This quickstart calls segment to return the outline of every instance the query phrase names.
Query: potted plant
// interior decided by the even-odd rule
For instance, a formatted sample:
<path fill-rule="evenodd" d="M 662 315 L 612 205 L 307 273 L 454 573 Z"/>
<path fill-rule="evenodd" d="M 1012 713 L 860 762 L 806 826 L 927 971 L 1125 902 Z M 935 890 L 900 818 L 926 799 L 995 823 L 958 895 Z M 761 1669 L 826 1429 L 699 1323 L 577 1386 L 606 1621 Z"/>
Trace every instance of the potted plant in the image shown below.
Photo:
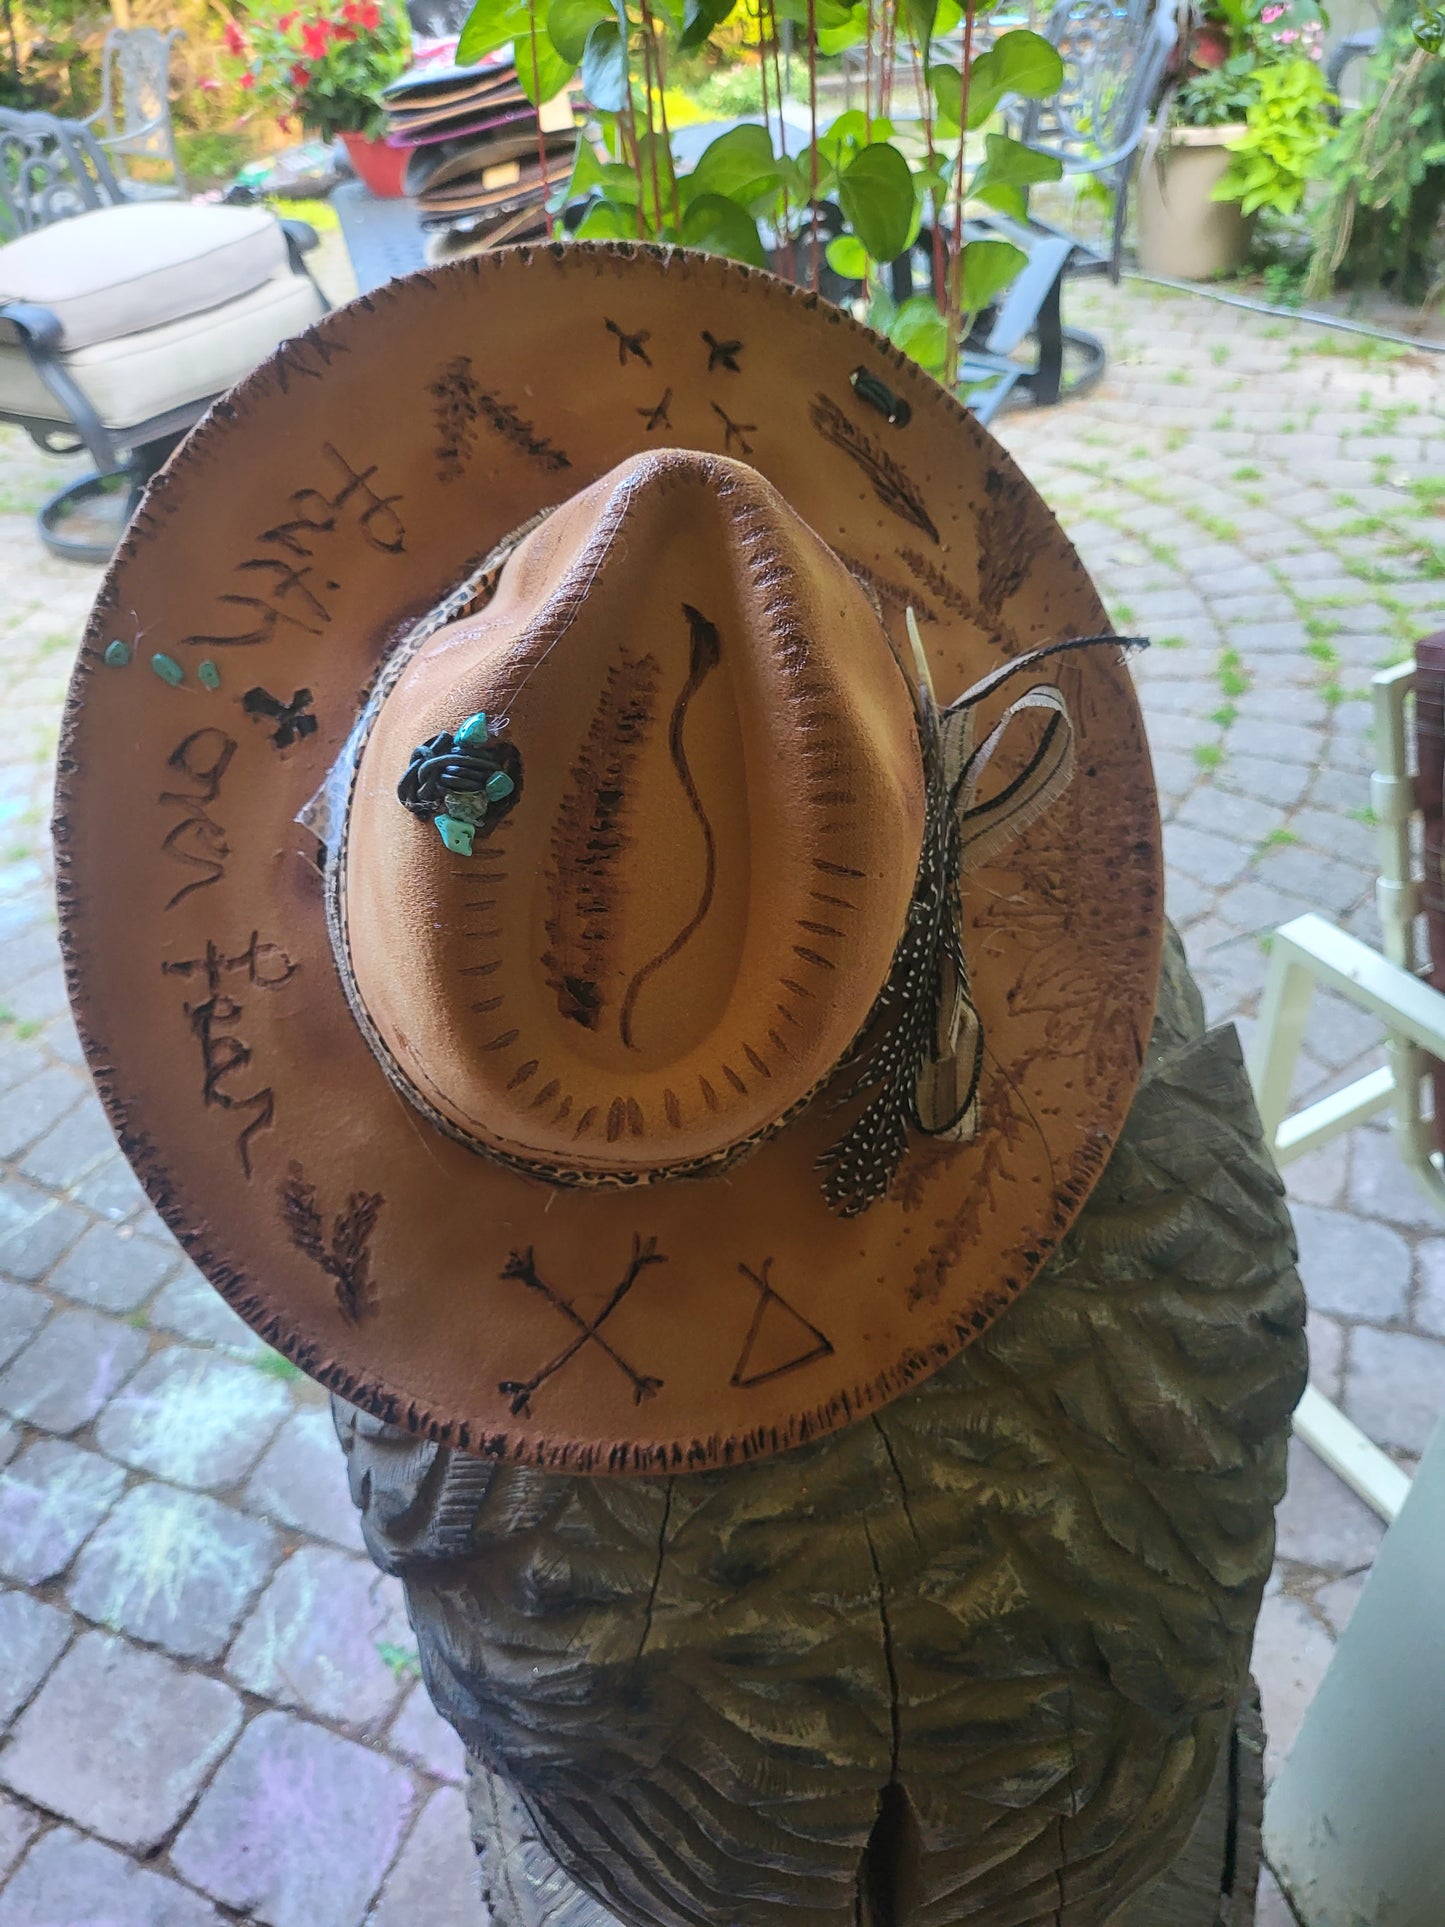
<path fill-rule="evenodd" d="M 474 0 L 456 55 L 466 63 L 510 44 L 527 99 L 540 106 L 574 83 L 585 100 L 598 138 L 581 140 L 571 176 L 553 180 L 549 206 L 558 236 L 675 243 L 776 270 L 820 292 L 831 270 L 830 292 L 861 287 L 869 321 L 907 355 L 951 385 L 971 326 L 1026 265 L 1027 255 L 1007 240 L 964 235 L 965 203 L 1023 216 L 1029 187 L 1061 177 L 1060 160 L 1025 147 L 998 126 L 1000 106 L 1009 98 L 1049 98 L 1065 78 L 1061 55 L 1043 36 L 1021 27 L 1000 33 L 986 47 L 974 0 L 919 0 L 879 8 L 874 0 L 748 0 L 740 11 L 735 0 Z M 763 119 L 722 133 L 684 167 L 675 160 L 669 120 L 669 70 L 706 49 L 736 10 L 743 12 L 746 58 L 756 63 Z M 869 49 L 863 109 L 820 120 L 818 61 L 857 46 Z M 808 125 L 803 139 L 790 138 L 783 110 L 786 89 L 780 22 L 793 21 Z M 891 113 L 892 73 L 906 54 L 918 79 L 922 115 L 908 133 L 896 132 Z M 928 291 L 894 298 L 889 270 L 917 247 L 928 252 Z"/>
<path fill-rule="evenodd" d="M 1329 96 L 1314 66 L 1321 33 L 1320 15 L 1312 0 L 1215 0 L 1185 39 L 1183 58 L 1159 111 L 1155 135 L 1140 172 L 1138 206 L 1140 262 L 1146 272 L 1187 280 L 1206 280 L 1238 270 L 1248 254 L 1253 213 L 1260 206 L 1277 204 L 1265 180 L 1276 180 L 1266 151 L 1279 152 L 1277 122 L 1290 118 L 1297 134 L 1292 150 L 1296 159 L 1308 159 L 1329 134 L 1324 108 Z M 1239 156 L 1248 149 L 1257 162 L 1247 185 Z M 1318 138 L 1313 140 L 1300 128 L 1299 110 L 1314 121 Z M 1303 86 L 1295 69 L 1308 68 L 1318 88 Z M 1303 174 L 1287 166 L 1292 181 L 1303 191 Z M 1289 76 L 1282 86 L 1272 77 L 1282 71 Z"/>
<path fill-rule="evenodd" d="M 326 141 L 341 138 L 356 173 L 375 195 L 400 196 L 405 154 L 384 144 L 385 117 L 378 100 L 382 90 L 405 70 L 411 53 L 407 16 L 396 0 L 343 0 L 333 12 L 299 9 L 264 0 L 249 10 L 244 29 L 232 21 L 225 30 L 228 50 L 242 65 L 239 86 L 285 118 L 297 118 L 307 131 Z"/>

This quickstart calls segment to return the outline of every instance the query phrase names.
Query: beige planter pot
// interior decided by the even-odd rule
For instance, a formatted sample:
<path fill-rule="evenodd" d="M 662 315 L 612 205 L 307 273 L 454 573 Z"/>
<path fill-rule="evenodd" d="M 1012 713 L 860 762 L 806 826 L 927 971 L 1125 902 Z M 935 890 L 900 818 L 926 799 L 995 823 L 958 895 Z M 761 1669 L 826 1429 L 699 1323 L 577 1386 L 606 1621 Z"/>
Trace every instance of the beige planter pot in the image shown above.
<path fill-rule="evenodd" d="M 1252 223 L 1235 202 L 1212 201 L 1212 191 L 1227 171 L 1232 157 L 1223 142 L 1244 130 L 1232 124 L 1219 128 L 1173 128 L 1157 152 L 1144 154 L 1138 174 L 1137 197 L 1140 265 L 1146 273 L 1184 280 L 1207 280 L 1239 270 L 1248 254 Z"/>

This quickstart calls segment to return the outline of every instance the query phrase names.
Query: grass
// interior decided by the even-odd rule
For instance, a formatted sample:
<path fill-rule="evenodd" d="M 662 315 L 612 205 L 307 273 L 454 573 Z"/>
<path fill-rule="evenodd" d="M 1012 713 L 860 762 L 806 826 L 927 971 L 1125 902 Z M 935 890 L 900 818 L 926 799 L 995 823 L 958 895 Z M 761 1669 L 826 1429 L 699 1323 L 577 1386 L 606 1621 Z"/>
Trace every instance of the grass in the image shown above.
<path fill-rule="evenodd" d="M 1223 343 L 1217 343 L 1210 348 L 1210 358 L 1212 363 L 1217 366 L 1223 366 L 1228 359 L 1229 353 L 1228 345 Z"/>
<path fill-rule="evenodd" d="M 1379 820 L 1369 805 L 1348 809 L 1347 814 L 1350 819 L 1368 828 L 1378 827 Z"/>
<path fill-rule="evenodd" d="M 420 1678 L 421 1666 L 418 1654 L 410 1648 L 391 1642 L 378 1642 L 376 1648 L 379 1657 L 399 1681 Z"/>
<path fill-rule="evenodd" d="M 1223 517 L 1204 512 L 1196 512 L 1192 518 L 1200 527 L 1221 543 L 1233 544 L 1239 540 L 1240 532 L 1238 525 Z"/>
<path fill-rule="evenodd" d="M 1225 752 L 1220 744 L 1201 744 L 1194 747 L 1193 754 L 1196 764 L 1205 771 L 1211 771 L 1217 769 L 1223 761 Z"/>
<path fill-rule="evenodd" d="M 1279 825 L 1262 838 L 1257 846 L 1257 855 L 1270 849 L 1286 847 L 1297 844 L 1300 839 L 1294 831 L 1286 826 Z"/>
<path fill-rule="evenodd" d="M 1408 492 L 1420 506 L 1433 512 L 1445 512 L 1445 478 L 1433 477 L 1413 479 L 1407 484 Z"/>
<path fill-rule="evenodd" d="M 1409 351 L 1403 344 L 1382 340 L 1371 336 L 1359 337 L 1325 334 L 1310 344 L 1307 351 L 1320 357 L 1353 360 L 1364 363 L 1388 363 L 1400 361 Z"/>
<path fill-rule="evenodd" d="M 267 1350 L 259 1356 L 249 1361 L 255 1370 L 265 1375 L 287 1382 L 300 1380 L 304 1375 L 291 1360 L 272 1350 Z"/>
<path fill-rule="evenodd" d="M 1225 696 L 1231 698 L 1242 696 L 1250 689 L 1252 680 L 1244 666 L 1238 651 L 1228 647 L 1221 654 L 1216 669 L 1217 679 Z"/>
<path fill-rule="evenodd" d="M 1253 482 L 1263 479 L 1263 471 L 1255 465 L 1245 464 L 1235 469 L 1232 473 L 1232 480 L 1242 483 Z"/>
<path fill-rule="evenodd" d="M 1188 646 L 1186 638 L 1172 634 L 1153 638 L 1152 645 L 1157 648 L 1169 650 L 1176 650 L 1183 649 Z"/>
<path fill-rule="evenodd" d="M 1165 437 L 1164 448 L 1166 452 L 1177 452 L 1183 449 L 1188 443 L 1190 439 L 1188 431 L 1181 428 L 1176 428 L 1169 431 Z"/>
<path fill-rule="evenodd" d="M 1234 705 L 1225 703 L 1210 713 L 1210 719 L 1221 728 L 1227 729 L 1237 720 L 1238 712 Z"/>
<path fill-rule="evenodd" d="M 1312 638 L 1304 644 L 1304 653 L 1312 659 L 1329 668 L 1337 666 L 1340 660 L 1337 652 L 1329 641 L 1320 635 Z"/>

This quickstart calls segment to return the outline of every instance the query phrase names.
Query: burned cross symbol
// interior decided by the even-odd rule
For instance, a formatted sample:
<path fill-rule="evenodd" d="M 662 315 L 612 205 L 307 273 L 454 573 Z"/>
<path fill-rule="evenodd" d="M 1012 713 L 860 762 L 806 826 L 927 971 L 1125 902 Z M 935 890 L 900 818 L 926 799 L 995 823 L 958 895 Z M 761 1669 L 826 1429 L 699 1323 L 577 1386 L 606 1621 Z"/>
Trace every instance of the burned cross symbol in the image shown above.
<path fill-rule="evenodd" d="M 602 1328 L 633 1288 L 640 1274 L 648 1267 L 666 1262 L 665 1255 L 656 1251 L 656 1239 L 634 1236 L 632 1258 L 624 1275 L 594 1319 L 589 1320 L 575 1309 L 573 1303 L 537 1273 L 532 1248 L 511 1254 L 500 1275 L 506 1279 L 518 1279 L 553 1305 L 578 1332 L 573 1340 L 525 1381 L 499 1381 L 498 1390 L 509 1397 L 513 1416 L 530 1415 L 532 1396 L 586 1346 L 595 1345 L 630 1383 L 636 1405 L 655 1395 L 664 1381 L 638 1372 L 601 1334 Z"/>
<path fill-rule="evenodd" d="M 703 330 L 701 337 L 708 347 L 708 373 L 714 372 L 719 367 L 732 372 L 741 372 L 739 363 L 736 358 L 743 345 L 738 339 L 719 341 L 708 330 Z"/>
<path fill-rule="evenodd" d="M 638 359 L 646 365 L 652 365 L 644 344 L 650 339 L 650 330 L 645 330 L 629 333 L 609 318 L 605 318 L 606 329 L 617 339 L 619 352 L 619 365 L 624 365 L 632 358 Z"/>
<path fill-rule="evenodd" d="M 277 724 L 269 739 L 277 749 L 286 749 L 295 741 L 314 733 L 318 726 L 316 717 L 309 712 L 313 699 L 310 689 L 295 690 L 289 702 L 285 702 L 258 685 L 246 692 L 242 700 L 242 706 L 246 713 L 254 718 L 269 718 Z"/>
<path fill-rule="evenodd" d="M 671 431 L 669 411 L 673 390 L 668 387 L 659 402 L 653 408 L 638 408 L 635 413 L 644 420 L 649 434 L 660 426 Z"/>
<path fill-rule="evenodd" d="M 732 453 L 735 442 L 745 457 L 752 453 L 752 446 L 746 439 L 746 434 L 756 431 L 756 424 L 742 424 L 734 422 L 716 402 L 709 404 L 724 425 L 725 440 L 724 453 Z"/>

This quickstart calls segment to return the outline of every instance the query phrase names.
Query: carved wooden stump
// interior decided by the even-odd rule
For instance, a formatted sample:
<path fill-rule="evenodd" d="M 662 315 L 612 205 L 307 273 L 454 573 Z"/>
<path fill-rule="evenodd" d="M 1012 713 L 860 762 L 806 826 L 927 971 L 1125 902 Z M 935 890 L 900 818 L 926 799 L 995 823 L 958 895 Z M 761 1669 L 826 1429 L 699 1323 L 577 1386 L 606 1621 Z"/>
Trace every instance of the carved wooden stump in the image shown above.
<path fill-rule="evenodd" d="M 1126 1128 L 1074 1231 L 1017 1303 L 955 1361 L 878 1413 L 821 1442 L 753 1465 L 663 1479 L 573 1478 L 494 1464 L 415 1440 L 339 1404 L 336 1411 L 372 1557 L 404 1579 L 431 1695 L 483 1766 L 473 1788 L 477 1836 L 498 1923 L 535 1927 L 740 1927 L 1242 1927 L 1252 1919 L 1259 1818 L 1259 1727 L 1249 1711 L 1236 1721 L 1284 1477 L 1289 1414 L 1305 1382 L 1304 1309 L 1281 1187 L 1263 1146 L 1233 1030 L 1204 1033 L 1201 1003 L 1172 939 L 1151 1049 Z"/>

